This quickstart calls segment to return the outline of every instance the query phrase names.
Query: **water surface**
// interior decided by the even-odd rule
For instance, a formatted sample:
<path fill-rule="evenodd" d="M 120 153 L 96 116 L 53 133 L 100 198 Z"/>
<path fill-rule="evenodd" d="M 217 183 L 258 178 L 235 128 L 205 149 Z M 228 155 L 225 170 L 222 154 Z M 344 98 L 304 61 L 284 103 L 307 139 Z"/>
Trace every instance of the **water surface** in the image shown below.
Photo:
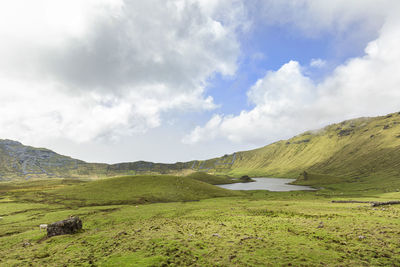
<path fill-rule="evenodd" d="M 307 186 L 291 185 L 287 184 L 296 180 L 296 179 L 271 178 L 270 178 L 252 178 L 256 182 L 242 183 L 236 183 L 232 184 L 218 185 L 218 186 L 226 189 L 235 190 L 259 190 L 280 191 L 288 191 L 311 190 L 315 190 L 317 189 Z"/>

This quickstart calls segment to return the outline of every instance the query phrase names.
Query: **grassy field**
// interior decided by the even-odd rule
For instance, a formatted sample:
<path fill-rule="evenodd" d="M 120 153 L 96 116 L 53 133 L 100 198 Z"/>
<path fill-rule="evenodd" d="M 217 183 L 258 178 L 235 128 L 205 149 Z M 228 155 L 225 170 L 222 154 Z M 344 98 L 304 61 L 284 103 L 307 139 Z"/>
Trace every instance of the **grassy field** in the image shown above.
<path fill-rule="evenodd" d="M 142 162 L 107 165 L 85 164 L 65 173 L 68 177 L 75 173 L 80 179 L 56 179 L 0 182 L 0 266 L 400 266 L 400 205 L 373 207 L 368 203 L 332 203 L 332 200 L 385 201 L 400 200 L 400 114 L 396 113 L 382 117 L 357 119 L 329 126 L 321 130 L 309 132 L 256 150 L 241 152 L 206 161 L 171 164 L 157 164 Z M 319 191 L 276 192 L 260 191 L 237 192 L 220 188 L 214 185 L 238 182 L 225 174 L 237 177 L 244 175 L 298 178 L 295 184 L 315 186 Z M 77 234 L 47 238 L 45 232 L 39 230 L 39 225 L 65 219 L 71 215 L 79 216 L 83 221 L 83 230 Z M 31 148 L 32 153 L 49 153 L 54 156 L 54 164 L 70 160 L 52 154 L 47 150 Z M 150 175 L 124 176 L 102 179 L 107 175 L 148 173 Z M 0 153 L 0 161 L 9 162 L 3 156 L 10 152 L 10 148 L 5 145 L 6 153 Z M 195 171 L 196 169 L 221 174 L 217 176 Z M 161 175 L 155 173 L 175 173 L 181 176 Z M 63 168 L 56 172 L 61 175 Z"/>
<path fill-rule="evenodd" d="M 382 201 L 400 199 L 400 192 L 377 188 L 355 191 L 348 187 L 346 191 L 340 189 L 340 183 L 316 192 L 279 192 L 255 191 L 235 193 L 186 177 L 158 176 L 143 176 L 139 177 L 121 177 L 98 181 L 56 180 L 35 181 L 26 183 L 0 183 L 0 266 L 277 266 L 400 266 L 400 205 L 373 208 L 368 204 L 332 204 L 331 200 L 348 199 Z M 74 235 L 59 236 L 47 239 L 45 233 L 39 230 L 38 224 L 49 223 L 66 218 L 70 215 L 79 216 L 83 221 L 83 231 Z M 311 176 L 315 183 L 319 179 Z M 160 201 L 165 203 L 151 203 Z"/>
<path fill-rule="evenodd" d="M 189 178 L 204 182 L 210 184 L 214 185 L 229 184 L 236 182 L 238 181 L 233 179 L 225 175 L 221 176 L 212 175 L 204 172 L 195 172 L 188 175 L 186 176 Z"/>

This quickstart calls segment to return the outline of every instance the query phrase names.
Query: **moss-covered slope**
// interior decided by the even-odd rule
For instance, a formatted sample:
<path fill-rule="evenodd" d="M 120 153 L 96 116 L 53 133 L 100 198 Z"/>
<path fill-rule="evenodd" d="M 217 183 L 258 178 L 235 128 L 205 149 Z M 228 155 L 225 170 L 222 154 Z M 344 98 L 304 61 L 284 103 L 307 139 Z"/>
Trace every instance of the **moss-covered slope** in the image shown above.
<path fill-rule="evenodd" d="M 228 184 L 236 182 L 232 180 L 232 179 L 225 175 L 221 176 L 212 175 L 204 172 L 195 172 L 185 176 L 187 177 L 196 180 L 204 182 L 210 184 L 215 185 Z"/>
<path fill-rule="evenodd" d="M 184 177 L 159 175 L 153 176 L 129 176 L 112 178 L 99 180 L 73 186 L 70 186 L 45 192 L 45 197 L 50 201 L 53 199 L 63 199 L 62 203 L 68 203 L 78 205 L 94 205 L 127 204 L 144 203 L 165 202 L 190 201 L 216 197 L 236 196 L 235 195 L 241 194 L 199 181 Z"/>
<path fill-rule="evenodd" d="M 229 173 L 236 175 L 246 174 L 255 175 L 267 175 L 291 177 L 296 177 L 305 170 L 312 172 L 337 176 L 356 177 L 378 176 L 385 177 L 400 177 L 400 114 L 396 113 L 374 118 L 361 118 L 347 121 L 329 126 L 317 131 L 310 131 L 294 137 L 288 140 L 278 142 L 255 150 L 236 153 L 236 160 Z"/>

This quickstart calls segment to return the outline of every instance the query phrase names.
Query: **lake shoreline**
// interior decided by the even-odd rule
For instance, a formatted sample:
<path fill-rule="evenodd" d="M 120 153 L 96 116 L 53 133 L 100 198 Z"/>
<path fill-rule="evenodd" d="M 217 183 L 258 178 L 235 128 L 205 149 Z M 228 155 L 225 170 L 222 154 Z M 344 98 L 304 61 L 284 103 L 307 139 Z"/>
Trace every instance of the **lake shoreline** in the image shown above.
<path fill-rule="evenodd" d="M 216 185 L 220 187 L 231 190 L 265 190 L 278 192 L 295 191 L 314 191 L 319 189 L 308 186 L 296 185 L 289 184 L 297 179 L 281 178 L 259 177 L 255 178 L 251 178 L 255 181 L 251 182 L 219 185 Z"/>

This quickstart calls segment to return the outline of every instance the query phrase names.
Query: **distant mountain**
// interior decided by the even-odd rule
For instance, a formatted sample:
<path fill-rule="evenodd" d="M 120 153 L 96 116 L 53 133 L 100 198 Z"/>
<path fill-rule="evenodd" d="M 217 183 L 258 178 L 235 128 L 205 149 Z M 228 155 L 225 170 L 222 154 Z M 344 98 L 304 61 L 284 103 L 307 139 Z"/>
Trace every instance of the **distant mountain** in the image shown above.
<path fill-rule="evenodd" d="M 4 140 L 0 139 L 0 181 L 5 181 L 19 179 L 42 178 L 59 178 L 82 177 L 102 177 L 120 175 L 124 175 L 170 173 L 174 173 L 189 169 L 192 164 L 191 162 L 184 163 L 166 164 L 141 161 L 136 162 L 115 164 L 89 163 L 58 154 L 50 150 L 43 148 L 36 148 L 24 145 L 19 142 L 10 140 Z"/>
<path fill-rule="evenodd" d="M 20 178 L 27 179 L 31 178 L 72 177 L 101 177 L 121 175 L 150 174 L 168 174 L 187 173 L 198 171 L 236 176 L 246 175 L 255 176 L 288 177 L 296 178 L 305 171 L 336 176 L 344 176 L 352 178 L 363 177 L 373 177 L 387 178 L 400 177 L 400 113 L 395 113 L 384 116 L 371 118 L 359 118 L 331 125 L 319 130 L 305 132 L 290 139 L 277 142 L 255 150 L 238 152 L 209 160 L 184 162 L 169 164 L 147 162 L 141 161 L 128 163 L 106 164 L 89 163 L 61 155 L 47 149 L 25 146 L 18 142 L 7 140 L 0 140 L 0 179 L 5 180 Z"/>
<path fill-rule="evenodd" d="M 50 150 L 43 148 L 36 148 L 22 145 L 20 142 L 9 140 L 0 140 L 0 180 L 8 180 L 18 178 L 23 178 L 28 179 L 32 177 L 45 178 L 55 177 L 74 176 L 79 174 L 78 170 L 85 169 L 81 167 L 88 165 L 83 161 L 77 160 L 69 157 L 60 155 Z"/>

